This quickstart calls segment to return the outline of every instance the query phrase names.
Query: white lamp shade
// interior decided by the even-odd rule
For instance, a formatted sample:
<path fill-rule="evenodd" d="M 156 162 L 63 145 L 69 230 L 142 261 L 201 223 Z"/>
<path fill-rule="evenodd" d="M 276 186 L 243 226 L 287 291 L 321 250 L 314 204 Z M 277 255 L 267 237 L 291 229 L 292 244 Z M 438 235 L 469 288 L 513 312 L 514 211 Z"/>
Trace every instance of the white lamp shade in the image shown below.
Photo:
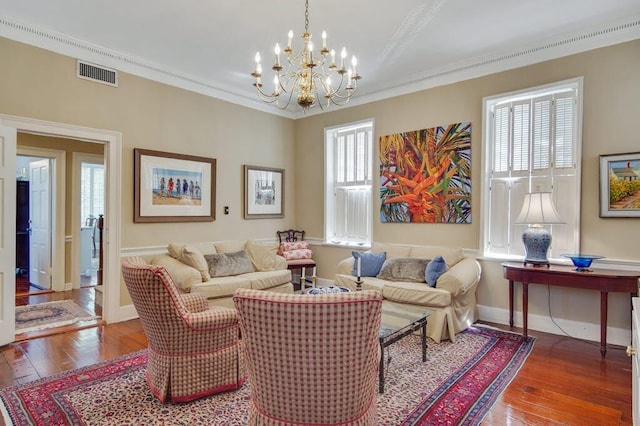
<path fill-rule="evenodd" d="M 515 222 L 517 224 L 561 224 L 566 223 L 560 217 L 554 206 L 552 199 L 552 194 L 548 192 L 540 192 L 536 193 L 530 193 L 525 195 L 523 206 L 521 211 Z"/>

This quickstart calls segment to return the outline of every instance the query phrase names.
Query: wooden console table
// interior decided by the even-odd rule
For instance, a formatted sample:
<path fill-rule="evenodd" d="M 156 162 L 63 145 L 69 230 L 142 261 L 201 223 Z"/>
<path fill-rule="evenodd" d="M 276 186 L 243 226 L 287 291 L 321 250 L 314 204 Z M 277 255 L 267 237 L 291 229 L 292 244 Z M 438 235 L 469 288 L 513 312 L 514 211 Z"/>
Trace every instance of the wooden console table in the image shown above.
<path fill-rule="evenodd" d="M 594 269 L 584 272 L 577 272 L 573 266 L 553 265 L 547 266 L 526 266 L 521 263 L 502 263 L 504 278 L 509 279 L 509 325 L 513 328 L 514 288 L 514 282 L 522 282 L 523 304 L 522 308 L 523 318 L 523 334 L 526 339 L 529 332 L 527 326 L 528 306 L 528 284 L 537 284 L 595 290 L 600 291 L 601 295 L 600 313 L 601 345 L 600 351 L 603 357 L 606 353 L 606 346 L 608 299 L 608 292 L 618 292 L 629 293 L 633 296 L 637 296 L 640 276 L 640 272 L 607 270 L 603 269 Z"/>

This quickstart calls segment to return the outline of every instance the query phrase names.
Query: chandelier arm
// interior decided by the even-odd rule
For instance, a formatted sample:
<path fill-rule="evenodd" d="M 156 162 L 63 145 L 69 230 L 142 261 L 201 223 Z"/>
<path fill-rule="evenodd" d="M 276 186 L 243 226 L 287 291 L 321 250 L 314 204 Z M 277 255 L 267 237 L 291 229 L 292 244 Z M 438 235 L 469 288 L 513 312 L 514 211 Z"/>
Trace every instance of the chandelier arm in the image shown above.
<path fill-rule="evenodd" d="M 299 52 L 294 52 L 291 46 L 293 31 L 288 32 L 288 42 L 284 51 L 286 59 L 281 63 L 280 58 L 280 47 L 276 43 L 275 52 L 275 60 L 271 68 L 274 74 L 273 81 L 273 93 L 268 93 L 263 90 L 261 58 L 258 52 L 255 57 L 256 67 L 252 75 L 255 79 L 254 83 L 259 100 L 269 104 L 274 104 L 281 109 L 288 109 L 295 95 L 296 102 L 305 114 L 317 104 L 322 111 L 333 105 L 345 105 L 357 90 L 357 81 L 360 77 L 356 68 L 357 63 L 355 55 L 352 59 L 353 68 L 345 69 L 344 62 L 346 51 L 343 47 L 339 68 L 335 62 L 335 51 L 327 47 L 327 39 L 326 32 L 322 31 L 322 48 L 314 53 L 313 45 L 309 31 L 309 0 L 305 0 L 305 30 L 302 34 L 303 47 Z M 348 79 L 345 83 L 345 73 Z M 332 77 L 336 80 L 331 82 Z"/>
<path fill-rule="evenodd" d="M 272 104 L 282 110 L 286 110 L 290 104 L 292 97 L 292 93 L 288 94 L 286 103 L 283 106 L 280 101 L 282 98 L 282 96 L 275 96 L 267 94 L 258 88 L 258 96 L 260 100 L 268 104 Z"/>
<path fill-rule="evenodd" d="M 331 98 L 332 99 L 336 99 L 348 101 L 356 91 L 355 89 L 354 89 L 349 92 L 349 93 L 342 95 L 338 93 L 334 94 Z"/>

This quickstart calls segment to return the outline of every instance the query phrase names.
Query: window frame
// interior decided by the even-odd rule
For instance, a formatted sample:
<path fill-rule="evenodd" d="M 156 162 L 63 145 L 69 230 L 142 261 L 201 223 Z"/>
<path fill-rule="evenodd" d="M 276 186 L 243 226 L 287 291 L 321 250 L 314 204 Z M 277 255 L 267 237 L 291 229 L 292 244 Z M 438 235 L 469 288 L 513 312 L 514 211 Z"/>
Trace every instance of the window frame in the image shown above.
<path fill-rule="evenodd" d="M 575 90 L 575 110 L 576 114 L 574 162 L 575 176 L 573 183 L 575 188 L 571 202 L 576 208 L 574 218 L 566 218 L 569 232 L 575 236 L 572 247 L 566 248 L 567 252 L 579 252 L 580 244 L 581 188 L 582 175 L 581 171 L 582 153 L 583 94 L 583 76 L 547 84 L 486 97 L 483 98 L 482 118 L 483 122 L 482 144 L 483 166 L 482 172 L 481 209 L 483 219 L 480 234 L 480 249 L 482 258 L 501 260 L 521 260 L 525 256 L 518 254 L 498 253 L 490 250 L 491 203 L 490 198 L 492 194 L 491 185 L 493 174 L 494 159 L 493 150 L 493 129 L 491 115 L 495 106 L 510 102 L 517 102 L 521 100 L 541 97 L 553 93 L 558 94 L 563 90 Z M 554 262 L 567 263 L 566 259 L 558 257 L 560 253 L 553 253 L 551 258 Z M 529 178 L 529 184 L 536 178 L 537 174 L 535 167 Z M 555 152 L 551 152 L 550 161 L 554 164 L 551 168 L 555 169 Z M 513 225 L 505 228 L 508 234 L 514 235 Z M 513 210 L 513 206 L 508 205 L 507 209 Z M 531 116 L 533 121 L 534 115 L 532 111 Z M 557 174 L 550 173 L 555 178 Z M 554 187 L 553 192 L 559 190 Z M 551 231 L 553 236 L 553 227 Z"/>
<path fill-rule="evenodd" d="M 325 160 L 324 169 L 325 173 L 324 243 L 328 245 L 347 247 L 367 248 L 371 246 L 373 230 L 373 191 L 376 180 L 374 165 L 374 152 L 375 124 L 373 118 L 367 119 L 330 127 L 324 128 L 324 156 Z M 334 239 L 336 223 L 335 218 L 335 211 L 337 202 L 336 188 L 340 185 L 336 184 L 336 175 L 335 138 L 338 133 L 356 130 L 370 126 L 369 152 L 364 155 L 369 158 L 368 168 L 370 173 L 370 178 L 361 183 L 345 186 L 358 187 L 367 187 L 369 202 L 364 210 L 368 210 L 366 221 L 366 235 L 364 239 Z"/>

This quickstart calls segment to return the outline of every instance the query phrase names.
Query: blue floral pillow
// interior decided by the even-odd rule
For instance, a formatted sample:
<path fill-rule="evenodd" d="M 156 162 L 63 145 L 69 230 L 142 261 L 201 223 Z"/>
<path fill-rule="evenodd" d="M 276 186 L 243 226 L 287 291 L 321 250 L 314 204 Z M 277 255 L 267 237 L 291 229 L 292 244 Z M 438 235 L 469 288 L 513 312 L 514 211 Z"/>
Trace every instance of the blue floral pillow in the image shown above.
<path fill-rule="evenodd" d="M 447 266 L 442 256 L 437 256 L 428 263 L 425 269 L 425 280 L 430 287 L 435 287 L 437 280 L 443 273 L 447 271 Z"/>
<path fill-rule="evenodd" d="M 365 277 L 374 277 L 378 275 L 382 266 L 386 259 L 386 252 L 378 253 L 366 253 L 353 251 L 352 254 L 354 258 L 354 262 L 352 274 L 354 276 L 358 276 L 358 259 L 360 259 L 360 276 Z"/>

